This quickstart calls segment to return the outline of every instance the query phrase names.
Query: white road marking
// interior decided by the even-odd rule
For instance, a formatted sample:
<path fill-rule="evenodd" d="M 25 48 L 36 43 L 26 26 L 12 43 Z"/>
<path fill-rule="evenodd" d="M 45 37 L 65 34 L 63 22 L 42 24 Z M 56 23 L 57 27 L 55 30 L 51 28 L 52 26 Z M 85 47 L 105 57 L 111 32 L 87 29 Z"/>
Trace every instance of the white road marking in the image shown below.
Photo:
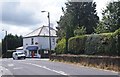
<path fill-rule="evenodd" d="M 42 61 L 49 61 L 51 59 L 38 59 L 40 58 L 36 59 L 32 58 L 34 59 L 29 59 L 21 60 L 22 61 L 27 61 L 31 60 L 30 61 L 34 60 L 35 62 L 35 60 Z"/>
<path fill-rule="evenodd" d="M 9 67 L 13 67 L 15 65 L 13 64 L 8 64 Z"/>
<path fill-rule="evenodd" d="M 61 71 L 51 70 L 54 72 L 58 73 L 62 75 L 69 75 L 65 73 L 66 72 Z"/>
<path fill-rule="evenodd" d="M 8 71 L 10 70 L 6 69 L 4 70 Z"/>
<path fill-rule="evenodd" d="M 19 67 L 15 68 L 12 69 L 16 70 L 19 69 L 23 69 L 23 67 Z"/>
<path fill-rule="evenodd" d="M 58 71 L 53 69 L 48 68 L 48 67 L 35 64 L 30 63 L 26 63 L 24 64 L 29 64 L 35 66 L 46 69 L 47 70 L 57 73 L 63 75 L 70 75 L 62 71 Z"/>

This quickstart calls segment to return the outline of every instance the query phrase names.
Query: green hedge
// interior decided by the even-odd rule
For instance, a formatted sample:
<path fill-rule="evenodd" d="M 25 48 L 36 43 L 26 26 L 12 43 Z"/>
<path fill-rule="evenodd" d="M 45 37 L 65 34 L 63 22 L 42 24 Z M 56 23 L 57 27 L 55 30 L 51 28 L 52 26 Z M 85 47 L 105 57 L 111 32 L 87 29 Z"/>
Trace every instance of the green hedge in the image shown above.
<path fill-rule="evenodd" d="M 116 55 L 117 54 L 116 50 L 117 50 L 116 46 L 117 48 L 116 43 L 116 38 L 114 38 L 112 33 L 109 33 L 105 34 L 100 34 L 92 35 L 88 36 L 86 41 L 85 48 L 85 53 L 87 54 L 91 54 L 106 55 Z"/>
<path fill-rule="evenodd" d="M 99 55 L 120 55 L 119 52 L 120 54 L 120 36 L 119 38 L 120 34 L 120 29 L 119 29 L 113 33 L 108 33 L 96 34 L 88 35 L 73 37 L 69 39 L 69 48 L 68 46 L 69 50 L 69 53 L 76 54 L 81 54 L 85 53 L 83 54 L 94 55 L 92 54 Z"/>
<path fill-rule="evenodd" d="M 120 55 L 120 27 L 119 29 L 115 31 L 114 36 L 118 37 L 117 40 L 117 47 L 119 57 Z"/>
<path fill-rule="evenodd" d="M 75 36 L 77 37 L 73 37 L 69 39 L 68 46 L 69 53 L 74 54 L 83 54 L 84 53 L 85 47 L 86 36 Z"/>
<path fill-rule="evenodd" d="M 64 54 L 65 53 L 66 41 L 64 37 L 63 39 L 61 39 L 58 43 L 55 48 L 56 54 Z"/>
<path fill-rule="evenodd" d="M 95 55 L 108 55 L 115 56 L 120 55 L 120 29 L 117 30 L 113 33 L 107 33 L 97 34 L 85 35 L 73 37 L 69 39 L 68 44 L 68 49 L 69 53 L 68 51 L 67 53 L 79 55 L 80 54 Z M 62 54 L 66 53 L 65 50 L 66 45 L 66 41 L 64 37 L 63 39 L 60 40 L 57 45 L 55 49 L 55 52 L 58 54 Z"/>

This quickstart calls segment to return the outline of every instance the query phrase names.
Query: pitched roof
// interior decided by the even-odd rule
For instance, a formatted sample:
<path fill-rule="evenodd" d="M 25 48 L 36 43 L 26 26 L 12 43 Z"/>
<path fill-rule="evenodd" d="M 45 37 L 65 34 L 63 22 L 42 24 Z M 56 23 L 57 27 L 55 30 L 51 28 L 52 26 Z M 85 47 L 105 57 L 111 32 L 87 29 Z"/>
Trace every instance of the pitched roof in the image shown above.
<path fill-rule="evenodd" d="M 47 26 L 44 26 L 40 27 L 37 29 L 26 35 L 23 37 L 27 37 L 38 36 L 49 36 L 49 27 Z M 56 34 L 56 30 L 50 27 L 51 36 L 58 36 Z"/>
<path fill-rule="evenodd" d="M 15 49 L 17 50 L 23 50 L 23 47 L 19 47 L 17 48 Z"/>

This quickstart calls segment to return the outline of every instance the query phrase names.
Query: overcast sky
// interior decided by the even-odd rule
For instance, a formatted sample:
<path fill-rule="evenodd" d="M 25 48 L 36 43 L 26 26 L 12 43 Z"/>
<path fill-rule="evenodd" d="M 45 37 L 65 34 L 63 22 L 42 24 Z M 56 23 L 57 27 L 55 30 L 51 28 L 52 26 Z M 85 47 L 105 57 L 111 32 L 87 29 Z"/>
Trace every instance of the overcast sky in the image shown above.
<path fill-rule="evenodd" d="M 67 0 L 0 0 L 0 42 L 2 38 L 3 39 L 5 35 L 5 31 L 1 31 L 3 30 L 7 30 L 9 34 L 10 33 L 11 33 L 15 35 L 15 34 L 24 36 L 26 34 L 39 27 L 44 25 L 48 25 L 47 18 L 47 13 L 41 13 L 42 10 L 49 11 L 50 13 L 51 23 L 51 27 L 55 28 L 55 26 L 57 26 L 56 20 L 57 21 L 58 21 L 60 17 L 63 13 L 62 12 L 61 7 L 65 7 L 65 2 L 67 2 Z M 110 0 L 94 0 L 97 4 L 97 11 L 99 16 L 101 17 L 101 13 L 103 8 L 105 8 L 105 5 L 108 4 L 109 1 L 112 1 Z"/>

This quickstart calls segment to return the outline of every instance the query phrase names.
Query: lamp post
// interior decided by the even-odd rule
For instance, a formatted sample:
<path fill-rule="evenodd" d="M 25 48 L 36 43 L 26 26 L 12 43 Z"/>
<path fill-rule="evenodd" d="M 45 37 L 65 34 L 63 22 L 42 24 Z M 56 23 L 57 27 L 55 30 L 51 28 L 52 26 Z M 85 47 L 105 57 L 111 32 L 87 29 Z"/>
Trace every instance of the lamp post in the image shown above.
<path fill-rule="evenodd" d="M 6 49 L 6 53 L 5 54 L 7 59 L 7 31 L 3 30 L 1 31 L 5 31 L 5 37 L 6 37 L 5 42 L 6 44 L 5 43 Z"/>
<path fill-rule="evenodd" d="M 50 12 L 46 11 L 41 11 L 42 13 L 47 12 L 48 14 L 47 18 L 48 16 L 48 20 L 49 32 L 49 47 L 51 52 L 51 39 L 50 26 Z"/>

